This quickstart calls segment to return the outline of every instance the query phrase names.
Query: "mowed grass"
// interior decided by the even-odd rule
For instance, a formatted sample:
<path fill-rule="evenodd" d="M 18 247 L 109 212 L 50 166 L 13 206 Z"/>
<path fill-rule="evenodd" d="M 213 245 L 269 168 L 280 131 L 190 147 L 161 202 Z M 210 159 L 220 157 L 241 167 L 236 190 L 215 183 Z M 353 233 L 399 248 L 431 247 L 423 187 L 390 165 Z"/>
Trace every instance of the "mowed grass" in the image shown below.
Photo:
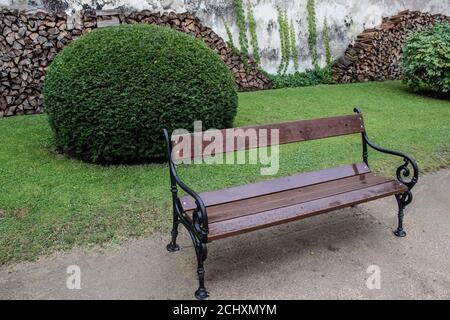
<path fill-rule="evenodd" d="M 0 264 L 33 259 L 42 254 L 69 248 L 75 245 L 116 244 L 130 237 L 143 235 L 154 230 L 169 230 L 171 217 L 168 167 L 162 164 L 104 167 L 82 163 L 52 152 L 52 135 L 45 115 L 0 118 Z M 407 152 L 417 159 L 421 172 L 433 171 L 450 165 L 450 102 L 424 97 L 408 92 L 404 86 L 396 82 L 322 86 L 240 94 L 239 112 L 235 122 L 236 126 L 272 123 L 347 114 L 351 114 L 354 106 L 359 106 L 364 113 L 367 131 L 372 140 L 385 147 Z M 277 176 L 284 176 L 299 172 L 316 170 L 361 160 L 361 141 L 358 135 L 280 146 L 280 168 Z M 260 175 L 260 165 L 184 165 L 179 167 L 180 176 L 197 192 L 273 178 Z M 393 176 L 396 167 L 402 163 L 401 159 L 370 151 L 370 162 L 374 170 L 386 176 Z"/>

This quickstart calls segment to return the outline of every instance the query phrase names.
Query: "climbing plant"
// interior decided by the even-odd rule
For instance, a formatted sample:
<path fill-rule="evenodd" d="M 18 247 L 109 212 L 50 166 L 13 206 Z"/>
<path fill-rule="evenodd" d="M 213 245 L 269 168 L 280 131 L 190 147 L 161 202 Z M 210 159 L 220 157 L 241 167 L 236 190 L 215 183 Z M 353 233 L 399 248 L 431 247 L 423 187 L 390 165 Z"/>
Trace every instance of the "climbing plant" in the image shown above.
<path fill-rule="evenodd" d="M 224 19 L 223 21 L 224 25 L 227 35 L 228 40 L 227 42 L 230 48 L 231 47 L 233 50 L 235 47 L 233 38 L 232 33 L 228 24 Z"/>
<path fill-rule="evenodd" d="M 235 12 L 236 22 L 237 25 L 239 30 L 239 36 L 240 52 L 245 55 L 247 56 L 248 54 L 248 42 L 246 26 L 245 14 L 243 6 L 243 0 L 233 0 L 233 7 Z"/>
<path fill-rule="evenodd" d="M 292 59 L 294 64 L 294 68 L 296 72 L 299 70 L 299 57 L 297 44 L 296 39 L 296 32 L 293 20 L 291 20 L 290 29 L 290 43 Z"/>
<path fill-rule="evenodd" d="M 312 61 L 314 68 L 318 68 L 319 67 L 317 50 L 317 33 L 316 28 L 315 5 L 315 0 L 307 0 L 307 11 L 308 17 L 307 15 L 308 29 L 308 40 L 309 50 Z"/>
<path fill-rule="evenodd" d="M 277 73 L 280 74 L 285 74 L 289 65 L 291 54 L 291 49 L 289 25 L 287 18 L 287 13 L 279 7 L 277 8 L 278 14 L 278 23 L 280 39 L 281 49 L 281 59 L 279 67 Z"/>
<path fill-rule="evenodd" d="M 277 71 L 278 75 L 281 75 L 282 71 L 283 71 L 286 58 L 285 53 L 285 46 L 283 34 L 283 25 L 284 27 L 283 20 L 283 13 L 280 7 L 277 7 L 278 18 L 277 19 L 279 32 L 280 42 L 281 60 Z"/>
<path fill-rule="evenodd" d="M 292 55 L 292 48 L 290 38 L 290 29 L 287 15 L 287 11 L 285 9 L 284 13 L 283 18 L 284 27 L 283 25 L 283 32 L 284 42 L 286 45 L 285 52 L 286 50 L 286 64 L 285 62 L 283 73 L 286 74 Z"/>
<path fill-rule="evenodd" d="M 254 17 L 251 0 L 247 0 L 247 14 L 251 39 L 251 44 L 253 53 L 253 57 L 255 61 L 258 66 L 260 65 L 260 55 L 259 50 L 260 52 L 259 45 L 256 30 L 256 21 Z"/>
<path fill-rule="evenodd" d="M 331 52 L 329 38 L 329 29 L 326 18 L 324 19 L 323 34 L 324 44 L 326 60 L 326 65 L 328 68 L 331 64 L 331 61 L 332 57 Z"/>

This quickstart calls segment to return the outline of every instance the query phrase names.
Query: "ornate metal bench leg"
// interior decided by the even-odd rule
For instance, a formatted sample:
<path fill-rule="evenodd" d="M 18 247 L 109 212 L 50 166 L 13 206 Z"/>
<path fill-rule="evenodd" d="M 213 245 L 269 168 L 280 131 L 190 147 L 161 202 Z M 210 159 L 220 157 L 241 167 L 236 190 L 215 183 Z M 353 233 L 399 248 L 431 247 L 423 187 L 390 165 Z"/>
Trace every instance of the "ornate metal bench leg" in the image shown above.
<path fill-rule="evenodd" d="M 179 222 L 177 219 L 173 224 L 173 228 L 171 232 L 171 241 L 166 247 L 169 252 L 175 252 L 180 250 L 180 248 L 178 244 L 177 245 L 176 240 L 178 233 L 178 226 Z"/>
<path fill-rule="evenodd" d="M 411 202 L 410 194 L 405 193 L 405 194 L 400 195 L 396 195 L 396 197 L 399 209 L 398 214 L 398 226 L 397 230 L 394 231 L 394 234 L 398 237 L 405 237 L 406 233 L 403 228 L 403 221 L 405 206 Z"/>
<path fill-rule="evenodd" d="M 204 286 L 204 277 L 205 271 L 203 265 L 203 263 L 206 259 L 206 244 L 202 243 L 196 248 L 197 257 L 198 261 L 198 266 L 197 271 L 199 283 L 199 287 L 195 292 L 195 297 L 200 300 L 203 300 L 209 297 L 209 293 L 206 290 Z"/>
<path fill-rule="evenodd" d="M 178 205 L 177 188 L 175 182 L 172 181 L 171 189 L 173 205 L 173 227 L 171 233 L 171 241 L 166 247 L 169 252 L 175 252 L 180 250 L 180 248 L 176 243 L 176 239 L 178 235 L 178 226 L 180 221 L 178 216 L 177 213 L 177 203 Z"/>

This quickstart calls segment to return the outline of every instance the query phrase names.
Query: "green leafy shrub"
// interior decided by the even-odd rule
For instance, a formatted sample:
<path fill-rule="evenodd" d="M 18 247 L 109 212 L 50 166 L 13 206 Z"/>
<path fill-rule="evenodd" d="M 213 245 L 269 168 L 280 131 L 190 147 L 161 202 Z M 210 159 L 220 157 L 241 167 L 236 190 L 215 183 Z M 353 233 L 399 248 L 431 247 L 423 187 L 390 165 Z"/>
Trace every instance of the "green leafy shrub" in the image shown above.
<path fill-rule="evenodd" d="M 407 40 L 404 47 L 401 68 L 404 82 L 415 91 L 428 91 L 438 95 L 450 95 L 450 23 L 439 23 L 434 26 L 412 34 Z"/>
<path fill-rule="evenodd" d="M 202 119 L 204 128 L 222 128 L 232 126 L 237 107 L 237 96 L 234 78 L 222 59 L 202 42 L 186 34 L 159 26 L 134 24 L 95 30 L 73 42 L 57 55 L 47 72 L 43 90 L 45 109 L 58 146 L 70 155 L 86 161 L 105 164 L 150 162 L 161 160 L 165 155 L 165 144 L 163 140 L 162 128 L 174 129 L 181 128 L 192 130 L 194 121 Z"/>
<path fill-rule="evenodd" d="M 279 88 L 296 87 L 303 87 L 316 85 L 323 84 L 333 84 L 331 68 L 315 68 L 317 69 L 307 70 L 304 72 L 296 72 L 292 74 L 278 75 L 274 75 L 266 74 L 273 83 L 274 88 L 279 89 Z"/>

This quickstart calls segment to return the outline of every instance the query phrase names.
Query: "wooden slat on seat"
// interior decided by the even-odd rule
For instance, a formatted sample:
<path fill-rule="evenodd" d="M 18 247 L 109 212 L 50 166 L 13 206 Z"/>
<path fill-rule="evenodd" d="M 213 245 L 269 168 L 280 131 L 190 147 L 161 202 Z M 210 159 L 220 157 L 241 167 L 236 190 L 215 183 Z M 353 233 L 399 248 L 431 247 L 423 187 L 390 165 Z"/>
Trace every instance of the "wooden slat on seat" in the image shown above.
<path fill-rule="evenodd" d="M 279 129 L 278 133 L 279 139 L 278 144 L 286 144 L 295 142 L 306 141 L 325 138 L 364 132 L 364 122 L 361 114 L 355 114 L 353 115 L 348 115 L 308 120 L 304 120 L 285 123 L 228 129 L 219 130 L 221 132 L 223 147 L 220 153 L 252 149 L 275 144 L 272 138 L 271 133 L 273 129 Z M 175 159 L 193 158 L 201 156 L 204 149 L 211 144 L 211 141 L 202 141 L 202 148 L 199 155 L 194 153 L 194 134 L 190 134 L 172 135 L 172 141 L 174 146 L 182 142 L 183 138 L 189 138 L 191 149 L 189 153 L 180 151 L 175 153 Z M 258 139 L 258 145 L 248 142 L 252 132 L 254 137 L 258 137 L 262 134 L 267 137 L 267 142 L 265 145 Z M 235 130 L 241 130 L 241 134 L 246 131 L 247 135 L 236 137 L 232 137 L 228 140 L 224 138 L 231 135 L 229 134 L 237 131 Z M 237 143 L 242 139 L 243 143 Z M 215 155 L 219 153 L 216 149 Z"/>
<path fill-rule="evenodd" d="M 377 176 L 371 173 L 354 176 L 312 185 L 290 190 L 257 197 L 209 207 L 207 209 L 208 218 L 210 223 L 231 219 L 237 217 L 289 206 L 305 202 L 335 195 L 341 193 L 353 191 L 380 184 L 387 181 L 385 178 Z"/>
<path fill-rule="evenodd" d="M 338 209 L 392 195 L 401 193 L 406 191 L 407 187 L 397 181 L 387 181 L 380 184 L 370 186 L 365 188 L 333 195 L 293 205 L 242 216 L 226 220 L 222 220 L 214 223 L 210 223 L 208 241 L 213 241 L 218 239 L 235 235 L 284 223 L 305 218 Z"/>
<path fill-rule="evenodd" d="M 365 163 L 358 163 L 330 169 L 321 170 L 316 172 L 303 173 L 288 177 L 276 179 L 225 189 L 201 193 L 200 196 L 207 207 L 216 205 L 269 194 L 293 189 L 348 177 L 363 174 L 371 171 Z M 185 211 L 189 211 L 196 208 L 194 200 L 189 196 L 184 196 L 180 200 Z"/>

